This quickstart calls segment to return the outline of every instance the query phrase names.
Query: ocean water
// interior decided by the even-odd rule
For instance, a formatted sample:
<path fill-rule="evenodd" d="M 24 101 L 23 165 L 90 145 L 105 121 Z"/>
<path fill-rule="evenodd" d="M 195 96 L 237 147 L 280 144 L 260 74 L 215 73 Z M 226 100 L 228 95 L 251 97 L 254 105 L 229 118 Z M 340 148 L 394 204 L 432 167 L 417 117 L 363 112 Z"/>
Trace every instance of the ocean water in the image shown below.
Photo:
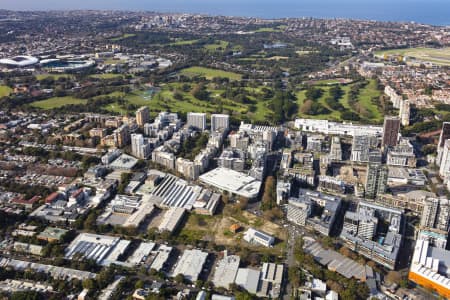
<path fill-rule="evenodd" d="M 387 21 L 409 21 L 437 25 L 450 25 L 450 0 L 126 0 L 79 0 L 75 1 L 67 0 L 62 1 L 48 0 L 0 0 L 0 9 L 31 10 L 66 9 L 107 9 L 130 10 L 146 10 L 168 12 L 178 12 L 201 13 L 215 15 L 238 16 L 269 18 L 302 17 L 333 18 L 344 18 L 365 19 Z"/>

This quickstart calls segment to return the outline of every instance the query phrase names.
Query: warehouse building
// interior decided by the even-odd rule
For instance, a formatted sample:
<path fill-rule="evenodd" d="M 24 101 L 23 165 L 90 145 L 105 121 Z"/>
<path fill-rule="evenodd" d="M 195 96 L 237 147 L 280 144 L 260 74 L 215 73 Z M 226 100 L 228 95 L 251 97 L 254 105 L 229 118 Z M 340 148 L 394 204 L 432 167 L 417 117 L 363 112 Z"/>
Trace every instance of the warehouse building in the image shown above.
<path fill-rule="evenodd" d="M 118 237 L 85 233 L 79 234 L 65 250 L 65 259 L 73 259 L 79 256 L 85 259 L 90 259 L 95 260 L 97 264 L 108 265 L 116 262 L 120 255 L 124 253 L 130 242 L 126 240 L 122 240 Z"/>
<path fill-rule="evenodd" d="M 236 276 L 235 283 L 240 287 L 244 289 L 253 294 L 255 294 L 258 292 L 258 288 L 261 272 L 258 270 L 247 268 L 239 268 L 238 272 Z"/>
<path fill-rule="evenodd" d="M 207 258 L 209 254 L 196 249 L 192 250 L 185 250 L 179 261 L 177 263 L 172 274 L 174 277 L 179 274 L 183 274 L 184 278 L 194 283 L 199 277 L 203 269 L 203 267 L 206 262 Z"/>
<path fill-rule="evenodd" d="M 181 207 L 186 209 L 191 210 L 195 202 L 198 198 L 202 190 L 200 186 L 190 184 L 184 180 L 172 175 L 167 174 L 158 186 L 154 190 L 151 195 L 152 201 L 159 204 L 164 207 Z"/>
<path fill-rule="evenodd" d="M 132 265 L 138 265 L 146 260 L 152 251 L 156 246 L 156 244 L 151 242 L 142 242 L 139 246 L 127 260 L 127 264 L 128 263 Z"/>
<path fill-rule="evenodd" d="M 229 193 L 234 195 L 241 196 L 248 199 L 253 199 L 257 197 L 261 188 L 262 182 L 253 177 L 240 172 L 225 168 L 217 168 L 200 176 L 200 181 L 208 185 L 216 188 L 220 190 L 229 192 Z"/>
<path fill-rule="evenodd" d="M 173 248 L 169 246 L 165 245 L 160 245 L 157 251 L 154 252 L 154 257 L 152 262 L 151 263 L 150 267 L 151 269 L 155 269 L 156 271 L 160 271 L 164 269 L 172 253 Z"/>
<path fill-rule="evenodd" d="M 229 288 L 230 284 L 234 283 L 239 267 L 240 261 L 240 257 L 235 255 L 228 256 L 225 254 L 224 258 L 219 261 L 215 270 L 214 276 L 212 281 L 216 287 L 223 287 L 227 289 Z"/>
<path fill-rule="evenodd" d="M 151 214 L 154 209 L 154 205 L 147 200 L 148 199 L 143 200 L 141 195 L 136 196 L 120 195 L 116 195 L 114 199 L 109 203 L 105 210 L 103 214 L 98 217 L 97 222 L 99 224 L 105 224 L 116 225 L 126 227 L 138 227 L 146 217 L 147 215 Z"/>
<path fill-rule="evenodd" d="M 179 207 L 172 207 L 167 210 L 161 223 L 158 228 L 160 232 L 166 231 L 170 232 L 174 232 L 180 224 L 186 212 L 187 211 L 183 208 Z"/>

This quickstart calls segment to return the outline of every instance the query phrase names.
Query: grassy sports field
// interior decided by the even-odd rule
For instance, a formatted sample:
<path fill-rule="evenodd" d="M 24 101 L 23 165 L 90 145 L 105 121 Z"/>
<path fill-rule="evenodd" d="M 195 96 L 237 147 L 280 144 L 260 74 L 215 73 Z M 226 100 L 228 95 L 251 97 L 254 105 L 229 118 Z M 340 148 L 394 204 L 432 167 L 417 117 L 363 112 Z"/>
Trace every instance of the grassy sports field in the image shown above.
<path fill-rule="evenodd" d="M 442 48 L 438 49 L 434 48 L 416 48 L 396 49 L 380 51 L 375 52 L 375 55 L 381 57 L 392 55 L 395 55 L 412 57 L 425 62 L 430 62 L 439 65 L 443 65 L 450 66 L 450 47 L 445 47 L 447 48 Z"/>
<path fill-rule="evenodd" d="M 183 69 L 180 73 L 187 76 L 204 76 L 209 80 L 215 77 L 219 77 L 228 78 L 231 80 L 240 80 L 243 76 L 237 73 L 231 72 L 216 69 L 201 67 L 195 66 L 189 68 Z"/>
<path fill-rule="evenodd" d="M 0 98 L 2 97 L 9 96 L 12 91 L 12 89 L 11 88 L 7 86 L 1 85 L 0 88 Z"/>
<path fill-rule="evenodd" d="M 70 96 L 65 96 L 67 97 L 55 97 L 44 100 L 38 101 L 32 103 L 31 106 L 38 108 L 47 110 L 60 107 L 71 104 L 84 104 L 88 102 L 86 101 L 88 100 L 75 98 Z"/>

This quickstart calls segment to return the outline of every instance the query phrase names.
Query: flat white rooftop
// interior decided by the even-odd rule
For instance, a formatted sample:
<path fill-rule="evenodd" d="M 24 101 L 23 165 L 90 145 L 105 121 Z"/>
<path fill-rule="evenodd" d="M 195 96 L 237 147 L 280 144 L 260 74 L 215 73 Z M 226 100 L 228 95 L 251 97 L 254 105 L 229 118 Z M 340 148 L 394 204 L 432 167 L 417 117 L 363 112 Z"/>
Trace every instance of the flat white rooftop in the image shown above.
<path fill-rule="evenodd" d="M 239 268 L 240 261 L 240 257 L 235 255 L 231 255 L 224 258 L 219 261 L 214 274 L 213 282 L 216 287 L 223 287 L 228 289 L 230 284 L 234 282 Z"/>
<path fill-rule="evenodd" d="M 94 259 L 98 263 L 100 263 L 110 254 L 120 241 L 120 238 L 111 236 L 101 235 L 86 233 L 82 233 L 78 235 L 66 249 L 65 254 L 66 259 L 71 259 L 77 254 L 81 255 L 87 259 Z"/>
<path fill-rule="evenodd" d="M 199 250 L 193 249 L 195 250 L 185 250 L 181 258 L 178 262 L 173 272 L 173 277 L 179 274 L 183 274 L 185 278 L 191 281 L 191 282 L 195 282 L 200 274 L 203 268 L 203 266 L 207 259 L 208 253 Z"/>
<path fill-rule="evenodd" d="M 238 271 L 237 275 L 235 279 L 235 283 L 239 286 L 245 289 L 249 292 L 255 294 L 256 294 L 258 290 L 258 285 L 260 278 L 261 271 L 247 268 L 239 268 Z"/>
<path fill-rule="evenodd" d="M 186 211 L 184 208 L 178 207 L 171 207 L 165 214 L 161 223 L 158 227 L 159 231 L 166 231 L 173 232 L 177 227 L 184 216 L 184 215 Z"/>
<path fill-rule="evenodd" d="M 139 246 L 134 252 L 128 259 L 127 262 L 133 264 L 133 265 L 137 265 L 147 258 L 153 249 L 155 248 L 156 244 L 152 242 L 142 242 Z"/>
<path fill-rule="evenodd" d="M 240 172 L 225 168 L 217 168 L 200 176 L 200 181 L 204 183 L 229 192 L 247 198 L 255 198 L 258 194 L 261 188 L 262 182 L 253 177 Z"/>
<path fill-rule="evenodd" d="M 170 256 L 173 248 L 165 245 L 160 245 L 157 251 L 155 252 L 157 253 L 151 265 L 151 268 L 156 270 L 159 271 L 163 268 L 165 263 L 166 263 Z"/>

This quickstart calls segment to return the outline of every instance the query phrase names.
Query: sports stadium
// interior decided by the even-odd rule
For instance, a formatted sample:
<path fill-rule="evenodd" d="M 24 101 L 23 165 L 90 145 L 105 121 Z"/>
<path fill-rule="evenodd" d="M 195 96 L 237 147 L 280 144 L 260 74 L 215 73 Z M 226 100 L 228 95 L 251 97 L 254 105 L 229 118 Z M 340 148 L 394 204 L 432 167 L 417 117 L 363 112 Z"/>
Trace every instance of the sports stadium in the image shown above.
<path fill-rule="evenodd" d="M 32 66 L 38 63 L 39 59 L 35 57 L 29 56 L 14 56 L 16 57 L 0 59 L 0 66 L 3 66 L 9 68 L 23 68 Z"/>

